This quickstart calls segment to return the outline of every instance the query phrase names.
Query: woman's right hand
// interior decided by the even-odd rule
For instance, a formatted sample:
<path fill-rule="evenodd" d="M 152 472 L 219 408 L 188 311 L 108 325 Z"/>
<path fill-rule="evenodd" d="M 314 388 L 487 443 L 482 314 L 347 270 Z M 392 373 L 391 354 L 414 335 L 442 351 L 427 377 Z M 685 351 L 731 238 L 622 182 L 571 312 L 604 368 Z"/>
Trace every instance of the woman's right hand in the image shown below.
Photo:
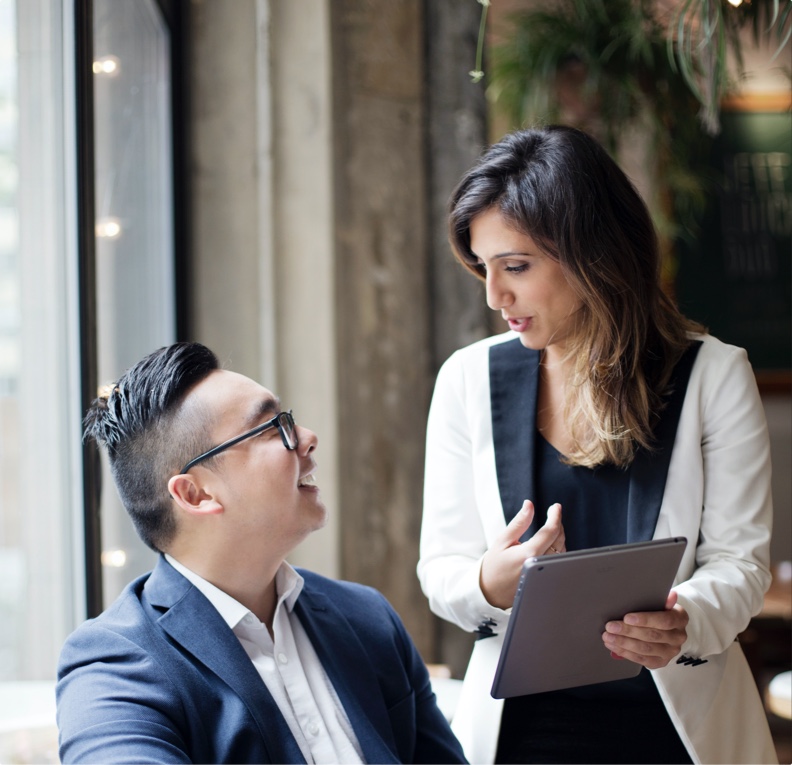
<path fill-rule="evenodd" d="M 528 540 L 521 543 L 520 538 L 529 527 L 534 516 L 534 504 L 526 499 L 521 509 L 485 554 L 482 560 L 480 575 L 480 587 L 487 601 L 497 608 L 506 609 L 512 606 L 523 564 L 526 559 L 538 555 L 565 551 L 565 536 L 561 518 L 561 505 L 557 503 L 551 506 L 548 510 L 546 523 Z"/>

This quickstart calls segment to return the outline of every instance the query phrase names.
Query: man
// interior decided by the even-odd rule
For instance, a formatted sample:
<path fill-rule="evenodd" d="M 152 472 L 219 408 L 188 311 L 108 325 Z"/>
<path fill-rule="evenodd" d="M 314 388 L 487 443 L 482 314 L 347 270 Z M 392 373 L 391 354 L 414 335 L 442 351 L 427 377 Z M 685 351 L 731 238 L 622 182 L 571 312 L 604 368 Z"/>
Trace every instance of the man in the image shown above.
<path fill-rule="evenodd" d="M 378 591 L 291 568 L 284 559 L 303 538 L 326 523 L 326 510 L 314 481 L 316 434 L 297 425 L 272 393 L 244 376 L 219 368 L 215 355 L 199 343 L 180 343 L 156 351 L 125 373 L 107 398 L 96 399 L 85 418 L 85 434 L 106 446 L 118 491 L 143 541 L 162 554 L 155 571 L 132 582 L 107 612 L 81 626 L 65 643 L 59 666 L 57 697 L 61 761 L 116 763 L 464 762 L 462 751 L 436 704 L 426 669 L 397 615 Z"/>

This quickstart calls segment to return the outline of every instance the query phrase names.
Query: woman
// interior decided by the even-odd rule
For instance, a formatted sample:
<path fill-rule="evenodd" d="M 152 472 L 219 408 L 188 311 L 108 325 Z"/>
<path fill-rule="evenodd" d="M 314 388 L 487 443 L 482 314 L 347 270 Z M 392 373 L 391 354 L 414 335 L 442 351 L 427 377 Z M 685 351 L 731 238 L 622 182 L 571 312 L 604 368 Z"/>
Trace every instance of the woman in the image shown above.
<path fill-rule="evenodd" d="M 573 128 L 556 126 L 514 133 L 490 148 L 461 180 L 450 201 L 450 239 L 458 260 L 486 284 L 487 303 L 507 320 L 511 331 L 458 351 L 442 366 L 428 421 L 425 503 L 418 574 L 433 611 L 464 629 L 478 633 L 453 726 L 471 762 L 776 762 L 760 697 L 736 638 L 760 609 L 768 583 L 771 515 L 769 446 L 763 410 L 745 351 L 722 343 L 681 315 L 659 287 L 657 239 L 647 209 L 627 177 L 592 138 Z M 610 624 L 603 636 L 603 650 L 643 666 L 638 678 L 500 701 L 489 694 L 522 562 L 528 555 L 669 537 L 684 536 L 690 540 L 665 611 L 635 614 Z"/>

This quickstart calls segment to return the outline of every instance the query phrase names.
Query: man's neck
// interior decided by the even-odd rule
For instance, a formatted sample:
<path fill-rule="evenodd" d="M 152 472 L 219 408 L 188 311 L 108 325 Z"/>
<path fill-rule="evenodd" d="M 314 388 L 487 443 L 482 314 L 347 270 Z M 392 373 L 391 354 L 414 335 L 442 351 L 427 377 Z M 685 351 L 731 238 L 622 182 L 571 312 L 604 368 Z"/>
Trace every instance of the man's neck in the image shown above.
<path fill-rule="evenodd" d="M 168 550 L 169 554 L 180 563 L 249 609 L 268 629 L 272 634 L 272 626 L 277 599 L 275 577 L 283 561 L 250 561 L 239 555 L 232 561 L 214 559 L 208 555 L 176 550 Z"/>

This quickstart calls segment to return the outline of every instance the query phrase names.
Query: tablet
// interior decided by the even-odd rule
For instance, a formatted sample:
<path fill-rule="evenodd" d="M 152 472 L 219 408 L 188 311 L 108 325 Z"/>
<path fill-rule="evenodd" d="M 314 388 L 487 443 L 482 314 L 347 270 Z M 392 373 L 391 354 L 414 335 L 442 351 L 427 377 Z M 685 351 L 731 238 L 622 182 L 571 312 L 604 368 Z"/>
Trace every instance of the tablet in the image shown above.
<path fill-rule="evenodd" d="M 634 677 L 640 672 L 642 666 L 628 660 L 612 658 L 601 638 L 606 623 L 632 612 L 663 610 L 686 545 L 685 537 L 672 538 L 532 557 L 524 563 L 491 692 L 493 698 L 505 698 Z"/>

